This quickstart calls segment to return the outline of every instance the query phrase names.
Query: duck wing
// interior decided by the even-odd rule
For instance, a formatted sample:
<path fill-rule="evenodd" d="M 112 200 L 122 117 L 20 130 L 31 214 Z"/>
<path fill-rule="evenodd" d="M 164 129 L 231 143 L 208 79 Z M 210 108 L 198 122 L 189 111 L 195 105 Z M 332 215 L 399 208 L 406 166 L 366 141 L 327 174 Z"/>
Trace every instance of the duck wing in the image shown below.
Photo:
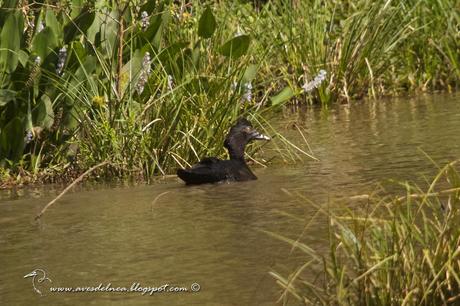
<path fill-rule="evenodd" d="M 193 166 L 189 169 L 178 169 L 177 174 L 180 178 L 188 184 L 195 184 L 212 183 L 227 179 L 226 178 L 226 171 L 224 161 L 220 159 L 213 157 L 202 159 L 199 163 L 198 163 Z"/>
<path fill-rule="evenodd" d="M 206 166 L 211 167 L 216 164 L 223 161 L 221 159 L 214 157 L 209 157 L 203 159 L 198 163 L 191 167 L 193 168 L 190 169 L 200 168 L 204 166 Z"/>

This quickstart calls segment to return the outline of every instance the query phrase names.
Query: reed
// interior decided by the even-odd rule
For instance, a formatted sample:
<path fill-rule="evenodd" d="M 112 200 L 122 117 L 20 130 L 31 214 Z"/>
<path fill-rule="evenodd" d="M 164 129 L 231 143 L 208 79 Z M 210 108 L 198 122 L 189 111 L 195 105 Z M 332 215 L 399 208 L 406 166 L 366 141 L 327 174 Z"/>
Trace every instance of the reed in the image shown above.
<path fill-rule="evenodd" d="M 406 194 L 400 197 L 372 195 L 358 198 L 366 200 L 358 205 L 350 205 L 346 212 L 339 212 L 318 207 L 319 213 L 325 215 L 329 221 L 329 249 L 324 253 L 318 252 L 301 241 L 271 234 L 277 238 L 285 241 L 305 254 L 308 258 L 305 263 L 288 276 L 283 276 L 275 272 L 271 272 L 284 291 L 282 298 L 286 305 L 291 296 L 307 305 L 452 305 L 458 303 L 460 296 L 460 231 L 458 224 L 460 217 L 460 176 L 455 166 L 459 161 L 455 161 L 442 168 L 425 191 L 413 184 L 403 183 Z M 306 276 L 305 271 L 316 268 L 317 274 Z"/>
<path fill-rule="evenodd" d="M 265 75 L 270 76 L 275 89 L 286 86 L 297 88 L 306 81 L 311 80 L 321 68 L 328 72 L 327 83 L 311 95 L 297 96 L 295 100 L 299 103 L 308 102 L 326 105 L 339 101 L 349 102 L 364 97 L 376 98 L 382 96 L 397 95 L 422 91 L 445 90 L 454 90 L 459 84 L 459 46 L 458 28 L 460 17 L 459 2 L 438 0 L 428 1 L 320 1 L 316 0 L 304 1 L 289 1 L 271 1 L 257 13 L 248 8 L 243 12 L 248 15 L 238 24 L 254 34 L 258 42 L 255 47 Z"/>

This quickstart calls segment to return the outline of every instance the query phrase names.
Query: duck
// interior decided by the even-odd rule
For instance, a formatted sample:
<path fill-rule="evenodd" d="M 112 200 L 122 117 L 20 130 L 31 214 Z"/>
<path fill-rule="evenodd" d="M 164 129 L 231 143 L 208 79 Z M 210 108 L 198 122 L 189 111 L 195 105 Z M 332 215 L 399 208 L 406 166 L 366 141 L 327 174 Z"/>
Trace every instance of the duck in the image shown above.
<path fill-rule="evenodd" d="M 194 165 L 190 168 L 177 170 L 177 176 L 188 185 L 195 185 L 200 184 L 215 183 L 223 181 L 243 181 L 256 180 L 257 178 L 248 166 L 244 158 L 245 147 L 250 142 L 254 140 L 271 140 L 269 137 L 258 132 L 246 118 L 242 117 L 237 120 L 235 125 L 231 127 L 224 141 L 224 147 L 228 150 L 229 156 L 229 160 L 224 160 L 214 157 L 208 157 L 203 159 L 198 163 Z"/>

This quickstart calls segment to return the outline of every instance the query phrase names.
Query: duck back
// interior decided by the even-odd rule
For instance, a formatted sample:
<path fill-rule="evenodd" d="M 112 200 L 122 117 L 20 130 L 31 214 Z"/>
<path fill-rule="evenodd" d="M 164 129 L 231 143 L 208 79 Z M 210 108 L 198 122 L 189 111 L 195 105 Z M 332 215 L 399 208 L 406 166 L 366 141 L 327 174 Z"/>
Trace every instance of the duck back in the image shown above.
<path fill-rule="evenodd" d="M 210 158 L 206 158 L 201 161 L 189 169 L 177 169 L 177 175 L 188 184 L 194 184 L 213 183 L 221 181 L 238 181 L 255 180 L 257 178 L 243 161 L 231 160 L 222 160 L 212 157 Z"/>

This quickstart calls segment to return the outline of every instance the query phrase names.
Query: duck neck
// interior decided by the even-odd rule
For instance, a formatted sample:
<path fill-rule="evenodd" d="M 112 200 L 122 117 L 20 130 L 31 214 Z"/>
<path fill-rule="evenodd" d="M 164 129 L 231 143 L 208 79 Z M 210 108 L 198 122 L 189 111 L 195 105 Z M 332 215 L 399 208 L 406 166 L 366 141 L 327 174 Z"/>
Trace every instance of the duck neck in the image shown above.
<path fill-rule="evenodd" d="M 244 155 L 245 145 L 246 144 L 239 144 L 241 145 L 233 146 L 227 148 L 229 153 L 230 160 L 236 160 L 245 163 Z"/>

